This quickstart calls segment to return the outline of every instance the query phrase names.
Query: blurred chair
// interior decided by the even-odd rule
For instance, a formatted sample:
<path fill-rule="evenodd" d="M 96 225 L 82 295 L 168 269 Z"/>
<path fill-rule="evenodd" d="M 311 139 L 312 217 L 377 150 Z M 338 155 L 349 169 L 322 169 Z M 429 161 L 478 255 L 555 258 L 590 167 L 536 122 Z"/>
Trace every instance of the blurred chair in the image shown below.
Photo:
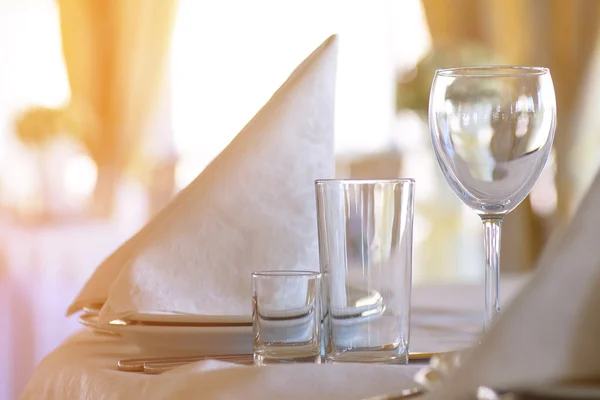
<path fill-rule="evenodd" d="M 338 159 L 336 167 L 336 175 L 341 178 L 368 179 L 391 179 L 401 177 L 402 158 L 400 153 L 393 150 L 348 158 L 342 158 Z"/>

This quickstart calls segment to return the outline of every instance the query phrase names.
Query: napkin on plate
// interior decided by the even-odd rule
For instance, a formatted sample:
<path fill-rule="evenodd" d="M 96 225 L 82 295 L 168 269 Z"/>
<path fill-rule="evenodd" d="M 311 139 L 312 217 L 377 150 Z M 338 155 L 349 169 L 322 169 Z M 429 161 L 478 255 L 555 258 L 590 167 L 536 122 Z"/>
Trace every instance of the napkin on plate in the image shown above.
<path fill-rule="evenodd" d="M 103 304 L 99 321 L 105 322 L 138 313 L 177 313 L 203 315 L 251 315 L 250 274 L 254 270 L 287 269 L 319 270 L 314 184 L 314 179 L 334 177 L 333 129 L 337 47 L 337 36 L 332 36 L 303 61 L 260 111 L 198 177 L 140 231 L 104 261 L 97 269 L 67 312 L 72 313 L 89 304 Z"/>
<path fill-rule="evenodd" d="M 480 384 L 492 388 L 530 386 L 565 380 L 600 379 L 600 247 L 597 242 L 600 237 L 600 173 L 596 178 L 562 238 L 554 245 L 548 246 L 540 260 L 536 274 L 507 308 L 495 326 L 483 337 L 482 344 L 469 355 L 462 366 L 436 391 L 432 393 L 431 398 L 448 400 L 468 398 Z"/>

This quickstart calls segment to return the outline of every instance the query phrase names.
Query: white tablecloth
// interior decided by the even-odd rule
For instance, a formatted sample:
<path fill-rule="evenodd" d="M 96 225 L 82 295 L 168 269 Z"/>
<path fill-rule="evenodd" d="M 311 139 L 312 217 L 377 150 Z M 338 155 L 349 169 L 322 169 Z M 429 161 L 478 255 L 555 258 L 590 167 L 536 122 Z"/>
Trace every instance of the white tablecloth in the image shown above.
<path fill-rule="evenodd" d="M 140 350 L 116 337 L 84 330 L 73 335 L 42 361 L 27 386 L 22 399 L 112 399 L 136 398 L 143 394 L 143 399 L 183 398 L 198 393 L 198 388 L 206 384 L 206 391 L 201 398 L 238 398 L 240 393 L 246 393 L 251 398 L 251 392 L 258 390 L 268 398 L 278 398 L 277 388 L 257 388 L 256 385 L 272 385 L 272 376 L 251 367 L 237 367 L 251 370 L 235 371 L 228 367 L 217 371 L 209 371 L 215 366 L 202 364 L 180 368 L 159 376 L 152 376 L 117 371 L 116 364 L 119 359 L 133 358 L 146 356 Z M 482 322 L 483 290 L 478 285 L 428 285 L 414 288 L 412 304 L 411 351 L 446 351 L 470 345 L 477 336 Z M 296 398 L 332 398 L 325 393 L 338 393 L 346 398 L 360 398 L 411 386 L 411 378 L 420 365 L 398 366 L 381 366 L 365 365 L 342 367 L 332 365 L 308 366 L 317 369 L 305 370 L 311 381 L 310 385 L 293 381 L 302 378 L 296 371 L 286 376 L 291 387 L 297 385 Z M 517 292 L 525 281 L 526 277 L 506 277 L 502 282 L 503 298 L 505 303 Z M 361 371 L 357 378 L 352 378 L 357 371 Z M 243 383 L 237 380 L 241 375 Z"/>

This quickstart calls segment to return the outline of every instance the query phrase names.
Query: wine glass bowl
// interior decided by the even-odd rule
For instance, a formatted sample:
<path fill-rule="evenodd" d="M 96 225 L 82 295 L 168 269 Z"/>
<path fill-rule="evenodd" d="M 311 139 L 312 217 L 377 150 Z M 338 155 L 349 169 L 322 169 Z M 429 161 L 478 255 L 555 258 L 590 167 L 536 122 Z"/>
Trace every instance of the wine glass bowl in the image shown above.
<path fill-rule="evenodd" d="M 480 215 L 498 214 L 503 215 L 511 211 L 526 198 L 540 175 L 548 158 L 552 145 L 556 120 L 556 106 L 552 81 L 548 70 L 544 68 L 524 67 L 468 67 L 452 69 L 437 70 L 432 87 L 429 118 L 432 140 L 437 159 L 447 181 L 462 201 Z"/>
<path fill-rule="evenodd" d="M 436 71 L 431 90 L 429 105 L 429 124 L 433 147 L 439 164 L 445 178 L 457 196 L 480 216 L 483 222 L 486 260 L 485 279 L 485 307 L 484 330 L 497 320 L 500 310 L 499 287 L 500 234 L 502 218 L 520 204 L 529 194 L 542 172 L 551 150 L 556 124 L 556 103 L 554 89 L 549 70 L 541 67 L 485 66 L 443 69 Z"/>

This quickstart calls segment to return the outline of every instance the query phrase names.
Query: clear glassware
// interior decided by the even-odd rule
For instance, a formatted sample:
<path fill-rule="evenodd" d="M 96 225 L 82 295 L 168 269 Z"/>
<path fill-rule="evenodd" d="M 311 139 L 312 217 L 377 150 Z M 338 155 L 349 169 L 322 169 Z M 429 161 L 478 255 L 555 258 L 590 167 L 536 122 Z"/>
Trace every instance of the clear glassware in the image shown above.
<path fill-rule="evenodd" d="M 553 83 L 548 69 L 536 67 L 502 66 L 486 66 L 443 69 L 436 71 L 431 90 L 429 106 L 429 127 L 434 150 L 440 167 L 448 183 L 460 199 L 480 216 L 483 222 L 486 260 L 485 269 L 485 301 L 484 330 L 488 328 L 498 319 L 500 311 L 499 276 L 501 224 L 504 217 L 527 197 L 542 172 L 550 153 L 556 127 L 556 103 Z"/>
<path fill-rule="evenodd" d="M 394 179 L 390 180 L 316 180 L 317 214 L 321 271 L 323 278 L 324 345 L 326 362 L 361 362 L 406 363 L 408 359 L 410 332 L 410 305 L 412 270 L 412 239 L 414 212 L 414 179 Z"/>
<path fill-rule="evenodd" d="M 317 272 L 288 270 L 252 272 L 252 308 L 253 330 L 253 345 L 254 365 L 261 366 L 269 364 L 302 362 L 321 363 L 321 311 L 320 298 L 321 288 L 320 284 L 321 274 Z"/>

